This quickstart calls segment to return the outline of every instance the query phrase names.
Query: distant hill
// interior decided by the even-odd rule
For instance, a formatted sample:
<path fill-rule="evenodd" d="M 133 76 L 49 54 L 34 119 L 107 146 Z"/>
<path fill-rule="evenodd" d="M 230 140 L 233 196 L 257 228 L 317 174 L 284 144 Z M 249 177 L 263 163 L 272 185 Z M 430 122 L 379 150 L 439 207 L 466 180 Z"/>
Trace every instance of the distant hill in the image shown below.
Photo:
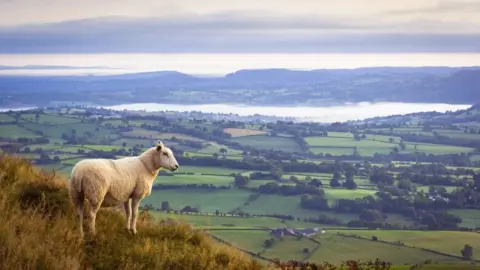
<path fill-rule="evenodd" d="M 6 106 L 13 103 L 47 106 L 50 102 L 87 102 L 103 105 L 113 105 L 121 103 L 147 102 L 193 104 L 204 103 L 239 103 L 255 105 L 311 105 L 342 104 L 346 102 L 373 102 L 377 101 L 431 103 L 470 104 L 480 103 L 480 68 L 476 67 L 451 68 L 447 67 L 420 67 L 416 68 L 402 67 L 377 67 L 373 68 L 342 69 L 302 70 L 274 69 L 241 70 L 219 77 L 198 77 L 174 71 L 147 72 L 143 73 L 99 76 L 0 76 L 0 106 Z M 28 94 L 28 103 L 25 99 L 24 94 Z"/>

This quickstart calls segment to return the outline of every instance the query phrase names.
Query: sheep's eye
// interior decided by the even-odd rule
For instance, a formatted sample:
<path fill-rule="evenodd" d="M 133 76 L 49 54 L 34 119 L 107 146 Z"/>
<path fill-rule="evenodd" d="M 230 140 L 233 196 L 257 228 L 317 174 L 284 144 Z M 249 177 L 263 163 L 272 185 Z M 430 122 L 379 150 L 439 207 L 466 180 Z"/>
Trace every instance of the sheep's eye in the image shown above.
<path fill-rule="evenodd" d="M 168 157 L 168 153 L 163 153 L 164 156 Z"/>

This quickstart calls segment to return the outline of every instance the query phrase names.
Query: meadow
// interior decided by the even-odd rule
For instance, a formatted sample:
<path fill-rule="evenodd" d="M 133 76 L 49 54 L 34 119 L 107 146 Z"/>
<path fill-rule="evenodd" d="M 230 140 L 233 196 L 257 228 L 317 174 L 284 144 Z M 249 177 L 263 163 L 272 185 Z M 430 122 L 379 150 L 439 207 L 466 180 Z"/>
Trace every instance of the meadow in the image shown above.
<path fill-rule="evenodd" d="M 174 173 L 167 172 L 158 176 L 154 182 L 158 185 L 143 202 L 141 206 L 152 205 L 156 210 L 166 201 L 172 209 L 180 210 L 187 206 L 197 208 L 202 214 L 176 214 L 153 211 L 151 215 L 160 220 L 171 219 L 190 224 L 232 244 L 270 259 L 276 258 L 338 263 L 346 259 L 374 259 L 378 257 L 398 264 L 422 262 L 429 259 L 439 263 L 458 263 L 459 259 L 420 250 L 424 248 L 457 256 L 464 244 L 470 243 L 474 248 L 475 256 L 479 255 L 480 245 L 473 243 L 479 234 L 442 231 L 434 232 L 387 230 L 366 230 L 347 228 L 346 224 L 360 219 L 359 213 L 345 213 L 305 209 L 300 206 L 301 195 L 260 194 L 255 190 L 261 185 L 277 181 L 273 179 L 252 180 L 243 188 L 235 188 L 234 183 L 234 173 L 246 176 L 256 172 L 271 173 L 262 170 L 237 169 L 219 165 L 214 166 L 180 165 L 180 169 Z M 7 145 L 19 138 L 48 138 L 48 143 L 31 142 L 21 143 L 17 155 L 34 162 L 38 161 L 42 154 L 59 158 L 57 163 L 37 165 L 48 173 L 55 169 L 57 175 L 67 179 L 73 165 L 97 151 L 108 153 L 118 152 L 117 157 L 128 156 L 131 149 L 139 146 L 143 150 L 161 139 L 166 145 L 182 151 L 185 158 L 208 157 L 218 161 L 227 160 L 247 160 L 252 157 L 251 153 L 228 143 L 233 142 L 260 150 L 278 150 L 288 153 L 298 153 L 291 156 L 299 162 L 334 163 L 330 157 L 300 156 L 305 154 L 291 134 L 280 132 L 273 136 L 268 128 L 259 131 L 261 124 L 249 125 L 245 128 L 223 128 L 231 137 L 219 142 L 208 138 L 174 132 L 163 132 L 141 128 L 142 124 L 156 125 L 157 121 L 108 119 L 101 121 L 89 121 L 74 115 L 41 114 L 37 121 L 32 113 L 22 113 L 17 124 L 12 116 L 0 112 L 0 146 Z M 327 137 L 313 136 L 304 138 L 311 152 L 335 155 L 350 155 L 356 150 L 361 157 L 353 163 L 363 164 L 362 157 L 371 157 L 375 154 L 389 154 L 399 143 L 401 134 L 423 131 L 416 127 L 394 128 L 392 135 L 375 135 L 366 133 L 363 139 L 355 141 L 351 132 L 329 132 Z M 305 184 L 307 176 L 321 181 L 329 206 L 334 207 L 339 199 L 361 199 L 367 196 L 377 198 L 378 186 L 370 181 L 368 175 L 354 175 L 357 189 L 330 188 L 331 173 L 307 172 L 281 172 L 282 185 L 295 186 L 297 181 Z M 264 240 L 271 238 L 267 228 L 281 228 L 286 226 L 296 228 L 307 228 L 318 227 L 327 228 L 327 234 L 318 236 L 313 240 L 307 238 L 297 239 L 292 237 L 275 243 L 271 248 L 264 248 Z M 415 143 L 406 141 L 406 150 L 401 152 L 424 152 L 430 155 L 465 153 L 473 152 L 474 148 L 428 143 Z M 480 215 L 477 210 L 452 209 L 447 211 L 463 218 L 461 225 L 471 228 L 480 227 Z M 393 225 L 404 226 L 418 226 L 418 222 L 399 214 L 384 214 L 383 221 Z M 216 128 L 213 122 L 207 121 L 196 124 L 186 119 L 174 122 L 180 126 L 210 131 Z M 305 221 L 322 215 L 340 221 L 343 225 L 321 224 Z M 454 138 L 475 138 L 476 134 L 466 134 L 436 128 L 437 133 Z M 295 220 L 286 220 L 267 216 L 245 217 L 232 216 L 229 212 L 237 213 L 242 211 L 251 215 L 278 215 L 293 216 Z M 87 137 L 96 139 L 96 143 L 66 143 L 65 137 Z M 200 185 L 204 184 L 227 188 L 186 188 L 181 186 L 192 184 Z M 411 166 L 414 162 L 399 162 L 392 160 L 393 167 Z M 428 192 L 430 185 L 414 184 L 418 191 Z M 404 241 L 405 247 L 380 242 Z M 339 235 L 337 233 L 357 235 L 366 239 L 360 239 Z M 444 186 L 449 193 L 457 188 L 452 186 Z M 371 236 L 377 236 L 381 241 L 371 242 Z M 226 216 L 213 215 L 217 210 Z M 259 156 L 270 162 L 272 157 Z M 384 166 L 380 161 L 372 166 Z M 460 167 L 477 171 L 475 167 Z M 75 113 L 81 113 L 83 109 L 77 109 Z M 469 156 L 473 160 L 480 155 Z M 461 168 L 449 166 L 450 170 Z"/>
<path fill-rule="evenodd" d="M 296 152 L 300 151 L 300 147 L 298 145 L 293 139 L 284 137 L 274 136 L 257 135 L 253 136 L 246 136 L 233 138 L 232 141 L 248 146 L 261 149 L 272 149 L 285 151 L 290 152 Z"/>
<path fill-rule="evenodd" d="M 386 243 L 369 239 L 361 239 L 338 235 L 337 232 L 345 234 L 362 234 L 366 235 L 379 233 L 378 231 L 360 230 L 332 230 L 325 228 L 326 232 L 323 234 L 318 234 L 314 240 L 305 237 L 300 239 L 290 236 L 285 236 L 281 240 L 270 234 L 269 230 L 256 230 L 239 228 L 233 230 L 221 229 L 209 230 L 208 233 L 227 241 L 237 247 L 254 253 L 258 253 L 269 259 L 282 258 L 286 258 L 298 260 L 307 260 L 320 263 L 327 262 L 337 265 L 346 260 L 374 260 L 378 258 L 383 258 L 395 265 L 412 264 L 421 264 L 428 260 L 432 264 L 448 264 L 463 263 L 461 259 L 424 250 L 422 245 L 414 247 L 391 244 Z M 453 239 L 456 235 L 449 232 L 441 232 L 437 235 Z M 265 246 L 265 240 L 275 238 L 273 245 L 267 249 Z M 444 250 L 440 248 L 440 250 L 434 248 L 435 251 L 443 252 Z M 456 251 L 463 247 L 463 243 Z M 456 241 L 453 243 L 459 243 L 462 241 Z M 414 232 L 418 234 L 423 232 Z"/>
<path fill-rule="evenodd" d="M 480 257 L 480 234 L 475 232 L 447 231 L 422 231 L 388 230 L 362 230 L 342 231 L 330 230 L 331 234 L 341 233 L 359 236 L 366 239 L 370 239 L 375 235 L 379 240 L 393 243 L 396 242 L 402 242 L 405 246 L 428 249 L 438 251 L 447 254 L 457 256 L 461 256 L 460 250 L 467 244 L 473 247 L 474 257 L 476 258 Z M 447 245 L 443 244 L 446 242 L 450 244 Z"/>
<path fill-rule="evenodd" d="M 305 139 L 308 144 L 311 151 L 316 154 L 321 153 L 327 153 L 340 155 L 343 154 L 348 155 L 353 153 L 355 148 L 361 156 L 371 156 L 376 153 L 381 154 L 388 154 L 392 152 L 394 147 L 398 147 L 399 140 L 398 137 L 390 137 L 395 140 L 393 142 L 389 142 L 388 137 L 379 135 L 367 135 L 366 138 L 359 141 L 354 140 L 353 137 L 348 136 L 348 133 L 342 134 L 339 131 L 331 135 L 330 134 L 326 137 L 308 137 Z M 427 154 L 440 154 L 463 153 L 472 152 L 474 149 L 466 147 L 460 147 L 434 144 L 418 143 L 412 143 L 407 141 L 405 142 L 406 148 L 401 152 L 423 152 Z"/>

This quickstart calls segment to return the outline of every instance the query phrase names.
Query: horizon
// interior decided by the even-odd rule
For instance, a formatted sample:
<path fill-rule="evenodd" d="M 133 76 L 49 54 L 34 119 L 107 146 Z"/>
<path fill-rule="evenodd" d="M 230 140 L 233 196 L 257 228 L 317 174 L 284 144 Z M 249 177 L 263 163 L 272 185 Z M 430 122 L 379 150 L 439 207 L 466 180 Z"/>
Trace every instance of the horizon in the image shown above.
<path fill-rule="evenodd" d="M 427 68 L 443 67 L 456 68 L 475 68 L 480 66 L 480 53 L 440 54 L 434 53 L 426 54 L 422 53 L 384 54 L 279 54 L 274 53 L 266 54 L 249 54 L 243 53 L 233 54 L 116 54 L 0 54 L 0 75 L 113 75 L 152 72 L 174 71 L 195 76 L 221 76 L 241 70 L 278 69 L 298 70 L 307 71 L 322 69 L 330 70 L 339 69 L 351 70 L 362 68 L 416 68 L 420 67 Z M 36 68 L 20 68 L 27 66 L 37 66 Z M 15 69 L 1 69 L 5 66 Z M 56 67 L 68 67 L 63 69 Z M 44 68 L 38 66 L 49 66 Z"/>

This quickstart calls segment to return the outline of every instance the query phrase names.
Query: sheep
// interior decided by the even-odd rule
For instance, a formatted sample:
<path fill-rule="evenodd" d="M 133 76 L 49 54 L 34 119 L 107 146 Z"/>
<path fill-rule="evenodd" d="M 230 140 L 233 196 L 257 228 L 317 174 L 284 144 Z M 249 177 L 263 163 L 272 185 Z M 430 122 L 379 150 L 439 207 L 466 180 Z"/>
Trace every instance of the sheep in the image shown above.
<path fill-rule="evenodd" d="M 90 233 L 95 237 L 95 222 L 97 213 L 100 208 L 118 206 L 123 203 L 126 215 L 126 230 L 135 236 L 137 234 L 136 225 L 139 205 L 142 199 L 151 194 L 153 182 L 161 169 L 163 168 L 173 172 L 180 167 L 172 151 L 159 140 L 157 145 L 150 148 L 138 156 L 127 157 L 114 160 L 110 159 L 85 159 L 80 161 L 73 167 L 68 185 L 70 198 L 73 203 L 78 220 L 80 235 L 84 237 L 83 226 L 83 220 L 84 204 L 85 198 L 90 203 L 90 209 L 87 214 L 89 219 L 88 226 Z"/>

